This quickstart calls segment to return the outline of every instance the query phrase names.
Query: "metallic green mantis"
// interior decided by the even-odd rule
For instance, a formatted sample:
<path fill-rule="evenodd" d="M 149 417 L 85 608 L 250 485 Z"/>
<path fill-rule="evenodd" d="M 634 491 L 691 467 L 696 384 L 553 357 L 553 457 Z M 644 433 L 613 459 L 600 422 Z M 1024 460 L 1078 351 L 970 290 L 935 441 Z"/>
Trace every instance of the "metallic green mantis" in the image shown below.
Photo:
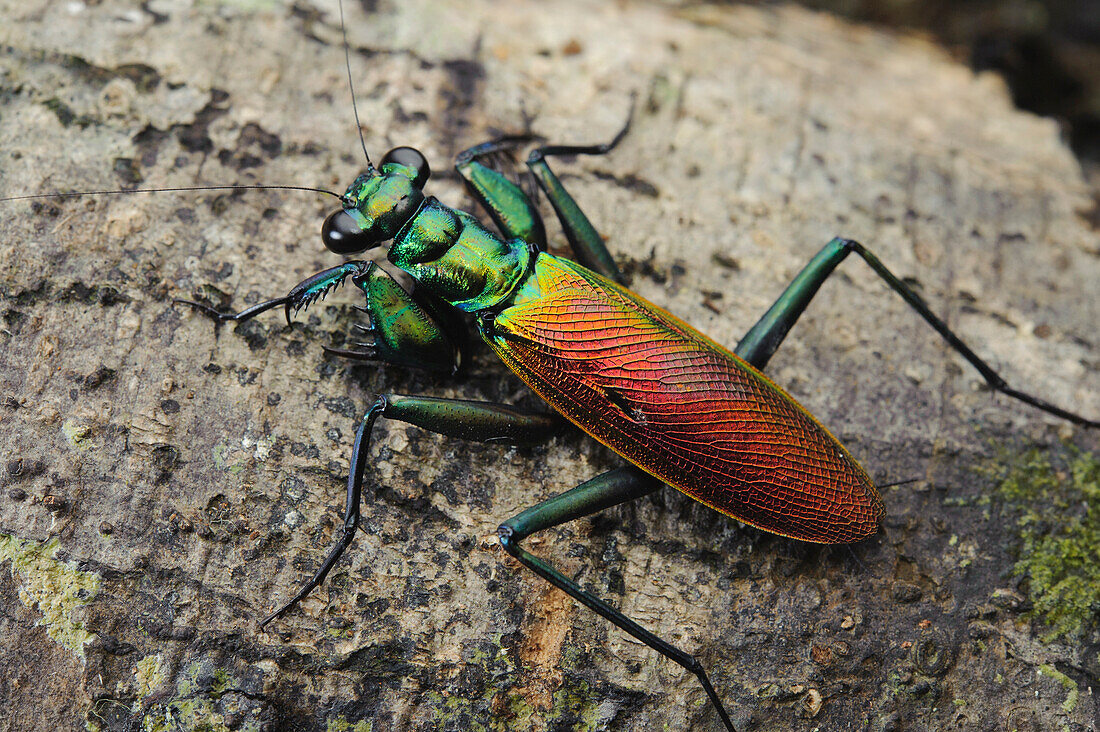
<path fill-rule="evenodd" d="M 526 444 L 547 440 L 571 422 L 621 455 L 630 465 L 610 471 L 506 520 L 499 528 L 500 544 L 528 568 L 669 659 L 696 675 L 726 729 L 735 727 L 702 665 L 692 656 L 661 639 L 520 546 L 529 534 L 651 493 L 666 484 L 715 509 L 765 530 L 812 542 L 845 544 L 876 533 L 884 509 L 872 479 L 830 432 L 761 371 L 826 278 L 852 252 L 860 257 L 986 378 L 991 387 L 1065 419 L 1094 428 L 1100 424 L 1013 389 L 951 331 L 912 290 L 858 242 L 838 237 L 827 244 L 732 352 L 622 286 L 620 273 L 598 234 L 545 161 L 551 155 L 603 154 L 614 148 L 627 127 L 608 145 L 541 147 L 533 152 L 527 164 L 557 214 L 578 263 L 545 253 L 545 231 L 534 202 L 516 185 L 480 160 L 519 143 L 522 138 L 503 138 L 471 148 L 459 156 L 456 167 L 501 233 L 494 233 L 469 213 L 450 208 L 422 192 L 431 170 L 422 154 L 406 146 L 389 151 L 376 169 L 371 163 L 342 196 L 342 207 L 325 220 L 321 237 L 331 252 L 351 256 L 386 246 L 387 261 L 413 279 L 409 289 L 398 284 L 372 260 L 352 259 L 308 278 L 285 295 L 235 314 L 189 303 L 219 321 L 246 319 L 281 305 L 287 318 L 348 279 L 363 293 L 370 324 L 359 328 L 371 338 L 338 356 L 453 372 L 462 367 L 467 341 L 463 315 L 471 317 L 482 340 L 558 413 L 533 412 L 503 404 L 387 394 L 379 397 L 358 428 L 351 457 L 343 533 L 312 579 L 290 600 L 262 621 L 263 626 L 285 613 L 321 583 L 355 536 L 372 428 L 379 418 L 397 419 L 446 435 L 486 442 Z"/>

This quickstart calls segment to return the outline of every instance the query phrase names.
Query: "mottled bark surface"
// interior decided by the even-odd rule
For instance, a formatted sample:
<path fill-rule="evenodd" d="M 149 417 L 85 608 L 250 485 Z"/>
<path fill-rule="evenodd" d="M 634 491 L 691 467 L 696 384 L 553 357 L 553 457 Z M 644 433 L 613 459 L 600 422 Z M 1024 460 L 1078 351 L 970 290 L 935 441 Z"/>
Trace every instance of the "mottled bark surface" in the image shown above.
<path fill-rule="evenodd" d="M 6 534 L 0 576 L 0 730 L 179 728 L 436 730 L 711 729 L 718 723 L 696 681 L 504 559 L 493 535 L 499 520 L 616 464 L 615 457 L 577 434 L 525 451 L 461 443 L 395 423 L 377 427 L 363 531 L 327 584 L 264 635 L 254 621 L 296 590 L 324 555 L 340 524 L 347 456 L 358 417 L 382 390 L 535 403 L 520 382 L 482 350 L 460 384 L 393 367 L 354 367 L 322 354 L 322 345 L 344 345 L 356 316 L 351 292 L 336 293 L 287 330 L 277 314 L 219 330 L 172 299 L 202 295 L 235 309 L 278 294 L 332 262 L 317 235 L 329 202 L 318 196 L 273 191 L 95 197 L 0 204 L 0 533 Z M 1076 164 L 1051 121 L 1013 111 L 998 77 L 976 76 L 923 40 L 892 36 L 795 9 L 564 3 L 365 3 L 348 8 L 353 70 L 366 140 L 374 156 L 403 143 L 423 149 L 438 172 L 429 189 L 452 206 L 469 205 L 447 163 L 463 147 L 524 126 L 562 143 L 609 139 L 639 93 L 634 129 L 614 155 L 558 165 L 642 295 L 732 345 L 815 251 L 837 232 L 865 241 L 1017 385 L 1093 416 L 1099 414 L 1100 239 L 1079 213 L 1090 204 Z M 1029 619 L 1025 585 L 1014 576 L 1016 516 L 992 500 L 990 470 L 1031 446 L 1071 441 L 1095 450 L 1096 437 L 979 388 L 980 379 L 857 261 L 825 287 L 768 371 L 835 431 L 878 481 L 922 480 L 885 490 L 885 533 L 852 549 L 805 546 L 739 526 L 669 490 L 531 542 L 627 613 L 702 659 L 740 724 L 755 729 L 1095 729 L 1098 643 L 1094 625 L 1072 641 L 1043 642 L 1046 627 Z M 0 194 L 246 182 L 344 187 L 360 167 L 335 5 L 121 3 L 0 3 Z"/>

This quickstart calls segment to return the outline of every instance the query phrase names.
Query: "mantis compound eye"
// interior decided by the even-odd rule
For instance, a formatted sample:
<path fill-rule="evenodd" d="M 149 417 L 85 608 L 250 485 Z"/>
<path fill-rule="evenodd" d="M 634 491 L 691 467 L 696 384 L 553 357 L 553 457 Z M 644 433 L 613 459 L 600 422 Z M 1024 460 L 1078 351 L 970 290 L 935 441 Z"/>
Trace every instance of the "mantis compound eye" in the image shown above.
<path fill-rule="evenodd" d="M 325 245 L 332 252 L 343 255 L 355 254 L 377 244 L 369 231 L 363 229 L 355 217 L 343 210 L 338 210 L 327 217 L 322 228 L 322 238 Z"/>

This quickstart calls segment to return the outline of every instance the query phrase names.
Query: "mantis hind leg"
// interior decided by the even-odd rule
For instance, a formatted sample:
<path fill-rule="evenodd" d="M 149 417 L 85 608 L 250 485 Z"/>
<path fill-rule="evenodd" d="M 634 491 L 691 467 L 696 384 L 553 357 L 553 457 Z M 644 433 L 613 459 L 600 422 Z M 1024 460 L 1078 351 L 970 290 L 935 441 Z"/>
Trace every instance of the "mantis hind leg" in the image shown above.
<path fill-rule="evenodd" d="M 728 731 L 735 732 L 735 728 L 702 666 L 695 658 L 652 633 L 614 608 L 609 603 L 586 590 L 547 563 L 524 550 L 519 543 L 534 532 L 562 524 L 649 494 L 661 488 L 663 483 L 633 466 L 625 466 L 600 475 L 566 492 L 542 502 L 504 522 L 498 529 L 501 545 L 522 564 L 536 574 L 632 636 L 696 676 Z"/>
<path fill-rule="evenodd" d="M 964 357 L 982 376 L 992 389 L 1073 423 L 1094 428 L 1100 427 L 1100 421 L 1089 419 L 1054 405 L 1030 394 L 1013 388 L 984 360 L 979 357 L 948 327 L 946 323 L 932 312 L 920 296 L 887 268 L 876 256 L 858 242 L 848 239 L 834 238 L 804 267 L 769 310 L 738 343 L 735 353 L 759 369 L 763 369 L 796 321 L 817 292 L 821 285 L 842 261 L 851 253 L 857 254 L 956 351 Z"/>

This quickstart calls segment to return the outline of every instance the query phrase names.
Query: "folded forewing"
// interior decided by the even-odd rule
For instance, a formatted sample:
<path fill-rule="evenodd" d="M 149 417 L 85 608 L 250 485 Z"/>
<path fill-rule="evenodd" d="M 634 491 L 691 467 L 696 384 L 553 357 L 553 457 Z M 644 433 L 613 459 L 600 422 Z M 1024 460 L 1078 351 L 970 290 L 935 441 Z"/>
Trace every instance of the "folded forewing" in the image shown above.
<path fill-rule="evenodd" d="M 808 541 L 835 543 L 854 541 L 875 533 L 883 510 L 870 478 L 835 438 L 785 392 L 739 358 L 669 314 L 614 283 L 567 260 L 540 255 L 532 279 L 518 291 L 514 305 L 501 312 L 483 334 L 500 357 L 542 397 L 581 428 L 635 464 L 706 505 L 762 529 Z"/>

